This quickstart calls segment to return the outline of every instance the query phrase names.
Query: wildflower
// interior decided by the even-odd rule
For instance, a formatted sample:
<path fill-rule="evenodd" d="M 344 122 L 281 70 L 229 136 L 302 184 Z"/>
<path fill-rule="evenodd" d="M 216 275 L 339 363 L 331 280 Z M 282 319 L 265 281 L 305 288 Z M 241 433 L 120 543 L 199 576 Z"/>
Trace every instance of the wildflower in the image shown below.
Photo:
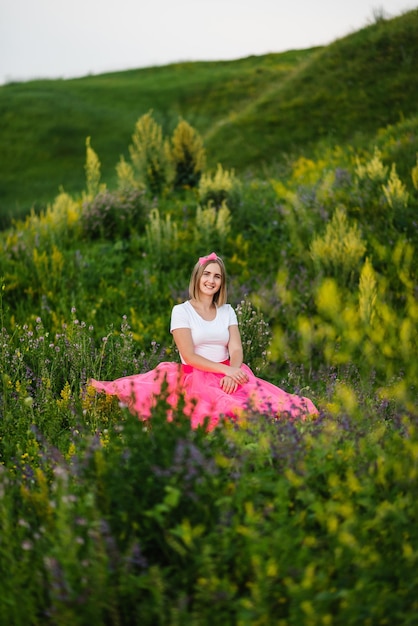
<path fill-rule="evenodd" d="M 29 525 L 27 521 L 21 518 L 18 521 L 18 525 L 25 528 L 29 528 Z"/>

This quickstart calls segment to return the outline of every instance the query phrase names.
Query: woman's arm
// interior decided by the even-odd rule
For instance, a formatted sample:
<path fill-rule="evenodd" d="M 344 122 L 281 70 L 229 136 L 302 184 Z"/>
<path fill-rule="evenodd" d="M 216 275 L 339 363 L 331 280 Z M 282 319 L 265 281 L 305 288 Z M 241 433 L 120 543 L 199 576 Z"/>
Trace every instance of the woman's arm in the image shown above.
<path fill-rule="evenodd" d="M 247 373 L 240 369 L 243 361 L 243 351 L 239 328 L 236 324 L 229 326 L 229 333 L 230 337 L 228 345 L 228 350 L 230 358 L 230 364 L 234 371 L 235 372 L 229 373 L 219 382 L 221 386 L 226 393 L 231 393 L 235 391 L 239 384 L 243 384 L 248 381 L 248 377 Z M 236 373 L 237 377 L 232 374 Z"/>
<path fill-rule="evenodd" d="M 228 350 L 230 358 L 230 364 L 232 367 L 236 367 L 240 368 L 243 362 L 243 351 L 240 333 L 238 325 L 230 325 L 229 328 L 229 335 L 230 337 L 228 345 Z"/>
<path fill-rule="evenodd" d="M 195 353 L 191 330 L 188 328 L 179 328 L 172 331 L 173 338 L 180 353 L 187 364 L 202 370 L 212 372 L 221 373 L 231 378 L 237 383 L 242 383 L 247 381 L 247 374 L 240 369 L 242 362 L 242 351 L 241 342 L 237 325 L 229 327 L 230 335 L 230 340 L 228 346 L 228 350 L 232 349 L 232 355 L 229 351 L 231 361 L 231 365 L 212 361 Z M 232 358 L 235 360 L 232 364 Z"/>

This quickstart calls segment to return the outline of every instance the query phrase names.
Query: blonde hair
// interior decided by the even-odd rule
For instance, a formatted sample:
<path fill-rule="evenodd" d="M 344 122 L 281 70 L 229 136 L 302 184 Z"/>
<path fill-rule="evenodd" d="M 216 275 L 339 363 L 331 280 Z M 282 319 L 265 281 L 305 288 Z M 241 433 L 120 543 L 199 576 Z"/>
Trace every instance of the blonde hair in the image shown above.
<path fill-rule="evenodd" d="M 201 264 L 199 261 L 196 263 L 192 272 L 189 284 L 189 295 L 190 299 L 199 300 L 199 283 L 205 269 L 211 263 L 217 263 L 221 270 L 221 287 L 213 297 L 213 301 L 218 307 L 227 303 L 227 287 L 226 283 L 227 281 L 225 265 L 222 259 L 218 255 L 215 259 L 208 259 Z"/>

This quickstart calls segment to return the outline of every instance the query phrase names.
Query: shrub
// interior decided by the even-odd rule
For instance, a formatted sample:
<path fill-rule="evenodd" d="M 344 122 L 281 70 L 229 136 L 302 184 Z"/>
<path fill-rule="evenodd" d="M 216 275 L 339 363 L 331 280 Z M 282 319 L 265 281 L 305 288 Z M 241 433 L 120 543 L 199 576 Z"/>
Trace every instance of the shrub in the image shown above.
<path fill-rule="evenodd" d="M 239 180 L 235 175 L 233 170 L 229 171 L 223 169 L 222 165 L 218 164 L 217 169 L 214 175 L 207 173 L 203 174 L 200 180 L 198 191 L 199 191 L 199 198 L 202 205 L 206 205 L 212 202 L 216 209 L 220 208 L 224 200 L 232 210 L 239 205 L 241 198 L 241 185 Z"/>
<path fill-rule="evenodd" d="M 261 376 L 267 369 L 268 364 L 269 350 L 271 339 L 271 332 L 268 323 L 265 321 L 262 313 L 254 308 L 250 300 L 245 299 L 238 304 L 235 309 L 237 316 L 243 348 L 244 356 L 244 361 L 253 371 L 257 376 Z"/>
<path fill-rule="evenodd" d="M 377 298 L 377 282 L 374 270 L 369 258 L 366 258 L 366 260 L 361 271 L 359 283 L 359 310 L 360 316 L 364 323 L 369 324 L 372 322 L 375 315 L 376 302 Z"/>
<path fill-rule="evenodd" d="M 326 230 L 323 236 L 316 236 L 312 242 L 310 252 L 315 265 L 327 275 L 341 278 L 343 284 L 353 279 L 359 269 L 360 263 L 366 250 L 366 246 L 362 239 L 360 231 L 357 223 L 349 224 L 345 210 L 341 206 L 335 211 L 331 222 L 327 225 Z"/>
<path fill-rule="evenodd" d="M 176 250 L 178 243 L 178 231 L 177 224 L 171 220 L 171 214 L 166 214 L 163 220 L 158 209 L 154 207 L 150 212 L 148 222 L 146 226 L 146 248 L 148 256 L 157 267 L 169 269 L 172 265 L 173 261 L 173 254 Z"/>
<path fill-rule="evenodd" d="M 411 172 L 411 176 L 413 184 L 415 190 L 418 190 L 418 153 L 417 155 L 417 160 L 415 165 L 412 169 Z"/>
<path fill-rule="evenodd" d="M 116 166 L 117 182 L 117 186 L 119 190 L 124 191 L 135 189 L 139 189 L 146 188 L 142 184 L 135 180 L 135 176 L 133 166 L 124 159 L 123 154 Z"/>
<path fill-rule="evenodd" d="M 142 116 L 137 122 L 132 139 L 132 144 L 129 149 L 133 165 L 140 182 L 144 183 L 148 191 L 152 194 L 160 195 L 167 186 L 171 177 L 170 165 L 167 156 L 167 151 L 163 139 L 162 130 L 152 117 L 152 113 L 150 112 Z"/>
<path fill-rule="evenodd" d="M 383 164 L 381 151 L 375 147 L 372 157 L 367 157 L 362 160 L 356 155 L 355 180 L 355 185 L 354 192 L 350 200 L 351 204 L 355 203 L 354 212 L 361 210 L 367 220 L 384 217 L 392 218 L 392 214 L 387 202 L 383 191 L 383 187 L 387 180 L 389 167 Z M 392 221 L 387 219 L 384 221 Z"/>
<path fill-rule="evenodd" d="M 52 203 L 47 205 L 46 209 L 38 214 L 33 211 L 23 220 L 14 222 L 14 229 L 8 232 L 3 249 L 16 258 L 22 255 L 31 254 L 35 248 L 50 250 L 55 244 L 63 247 L 68 245 L 80 235 L 80 225 L 82 209 L 81 201 L 75 200 L 67 193 L 61 190 Z"/>
<path fill-rule="evenodd" d="M 141 232 L 145 228 L 147 209 L 143 190 L 132 188 L 130 189 L 121 189 L 114 191 L 102 191 L 89 201 L 85 201 L 83 205 L 81 222 L 84 233 L 91 239 L 102 237 L 113 240 L 126 237 L 133 231 Z"/>
<path fill-rule="evenodd" d="M 99 191 L 103 191 L 105 189 L 105 185 L 100 185 L 100 181 L 101 175 L 100 171 L 101 167 L 100 161 L 96 153 L 91 146 L 90 136 L 86 138 L 86 161 L 85 165 L 86 179 L 86 198 L 91 200 Z"/>
<path fill-rule="evenodd" d="M 387 179 L 388 167 L 382 164 L 381 151 L 375 147 L 373 157 L 369 160 L 362 163 L 359 157 L 356 157 L 356 174 L 359 181 L 371 181 L 374 183 L 381 184 Z"/>
<path fill-rule="evenodd" d="M 393 163 L 388 183 L 381 186 L 388 204 L 393 215 L 400 212 L 407 207 L 409 195 L 404 184 L 401 181 L 396 171 L 396 165 Z"/>
<path fill-rule="evenodd" d="M 231 228 L 231 215 L 229 209 L 224 201 L 217 211 L 212 202 L 209 202 L 208 206 L 204 207 L 197 207 L 194 231 L 194 242 L 198 250 L 203 250 L 211 248 L 215 248 L 222 254 L 226 240 Z"/>
<path fill-rule="evenodd" d="M 169 155 L 174 168 L 174 179 L 173 183 L 174 189 L 180 189 L 186 187 L 196 187 L 198 184 L 205 166 L 206 156 L 201 137 L 185 120 L 181 120 L 173 133 L 172 141 L 169 147 Z"/>

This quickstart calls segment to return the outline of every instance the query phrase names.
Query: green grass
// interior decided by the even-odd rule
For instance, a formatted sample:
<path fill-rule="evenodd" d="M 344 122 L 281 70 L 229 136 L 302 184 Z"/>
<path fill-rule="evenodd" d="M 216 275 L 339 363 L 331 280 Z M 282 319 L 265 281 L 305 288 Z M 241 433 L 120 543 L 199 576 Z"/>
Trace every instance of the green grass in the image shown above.
<path fill-rule="evenodd" d="M 103 178 L 110 183 L 114 176 L 114 168 L 121 154 L 127 155 L 136 120 L 152 108 L 155 118 L 167 134 L 171 133 L 182 116 L 203 135 L 231 111 L 231 102 L 238 111 L 257 93 L 262 93 L 271 83 L 284 78 L 302 58 L 310 55 L 308 51 L 248 58 L 240 61 L 212 63 L 187 63 L 72 80 L 35 81 L 27 83 L 5 85 L 0 90 L 0 114 L 3 120 L 3 132 L 0 139 L 0 164 L 3 174 L 0 186 L 0 213 L 27 210 L 36 199 L 38 205 L 47 202 L 55 196 L 61 184 L 70 192 L 80 191 L 84 185 L 85 138 L 91 136 L 92 144 L 101 159 Z"/>
<path fill-rule="evenodd" d="M 370 140 L 378 130 L 417 113 L 418 77 L 414 61 L 418 59 L 418 11 L 416 10 L 389 22 L 381 21 L 319 50 L 299 66 L 288 79 L 253 101 L 241 115 L 220 127 L 210 138 L 207 148 L 211 151 L 217 146 L 223 151 L 218 156 L 224 164 L 241 169 L 262 162 L 267 165 L 281 158 L 282 153 L 310 153 L 319 141 L 328 140 L 331 144 L 355 143 L 359 146 Z"/>
<path fill-rule="evenodd" d="M 0 116 L 2 127 L 0 138 L 0 216 L 5 224 L 8 218 L 25 214 L 33 206 L 40 208 L 53 199 L 61 185 L 71 193 L 80 192 L 84 185 L 85 138 L 89 136 L 102 164 L 103 179 L 110 185 L 114 182 L 114 168 L 121 154 L 127 156 L 135 121 L 150 109 L 168 136 L 182 116 L 203 135 L 208 152 L 208 167 L 214 167 L 219 162 L 240 172 L 256 171 L 284 163 L 290 154 L 310 153 L 321 142 L 357 144 L 357 148 L 373 140 L 379 130 L 417 114 L 418 82 L 416 63 L 418 56 L 418 9 L 390 20 L 381 20 L 326 47 L 250 57 L 236 61 L 183 63 L 69 80 L 43 80 L 9 84 L 0 88 Z"/>

